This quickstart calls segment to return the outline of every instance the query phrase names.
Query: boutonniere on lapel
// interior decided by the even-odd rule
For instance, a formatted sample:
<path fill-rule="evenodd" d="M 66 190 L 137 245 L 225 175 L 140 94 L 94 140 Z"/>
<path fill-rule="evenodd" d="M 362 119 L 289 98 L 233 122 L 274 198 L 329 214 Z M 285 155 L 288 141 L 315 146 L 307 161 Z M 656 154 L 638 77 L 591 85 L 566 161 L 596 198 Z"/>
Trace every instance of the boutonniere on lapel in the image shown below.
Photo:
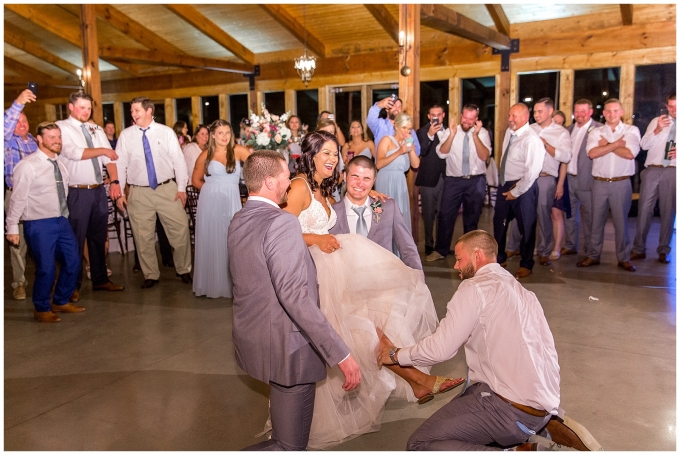
<path fill-rule="evenodd" d="M 87 123 L 86 127 L 89 132 L 93 137 L 95 136 L 95 132 L 99 129 L 98 125 Z"/>
<path fill-rule="evenodd" d="M 593 125 L 591 125 L 587 131 L 587 133 L 590 133 L 594 128 L 595 130 L 595 126 Z"/>
<path fill-rule="evenodd" d="M 380 216 L 383 212 L 382 205 L 379 199 L 374 202 L 370 206 L 373 212 L 375 221 L 378 224 L 380 220 Z"/>

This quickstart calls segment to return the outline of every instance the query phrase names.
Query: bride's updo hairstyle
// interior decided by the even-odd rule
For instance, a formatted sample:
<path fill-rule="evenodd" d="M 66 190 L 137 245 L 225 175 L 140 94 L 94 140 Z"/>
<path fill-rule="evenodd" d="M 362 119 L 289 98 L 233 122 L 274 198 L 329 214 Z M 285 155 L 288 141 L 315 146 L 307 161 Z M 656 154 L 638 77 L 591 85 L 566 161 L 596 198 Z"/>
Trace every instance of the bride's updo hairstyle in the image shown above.
<path fill-rule="evenodd" d="M 337 139 L 333 134 L 325 131 L 314 131 L 304 136 L 301 146 L 301 154 L 298 160 L 298 173 L 304 174 L 312 190 L 320 189 L 322 197 L 330 197 L 336 188 L 339 177 L 339 172 L 337 164 L 334 170 L 332 176 L 323 180 L 320 186 L 313 177 L 316 171 L 314 160 L 315 155 L 321 151 L 324 144 L 329 141 L 334 142 L 339 153 L 340 149 Z M 338 160 L 342 159 L 338 154 Z"/>

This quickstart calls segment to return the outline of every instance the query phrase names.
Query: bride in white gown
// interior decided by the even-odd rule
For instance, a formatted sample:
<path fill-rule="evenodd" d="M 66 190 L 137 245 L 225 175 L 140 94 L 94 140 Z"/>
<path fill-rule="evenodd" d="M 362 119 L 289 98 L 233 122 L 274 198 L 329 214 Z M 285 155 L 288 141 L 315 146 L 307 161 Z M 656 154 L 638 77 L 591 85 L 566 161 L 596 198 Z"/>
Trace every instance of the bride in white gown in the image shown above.
<path fill-rule="evenodd" d="M 298 165 L 300 172 L 292 181 L 287 204 L 284 209 L 298 216 L 304 237 L 316 264 L 321 309 L 345 342 L 360 366 L 362 375 L 360 386 L 350 393 L 342 390 L 343 376 L 338 368 L 329 368 L 327 379 L 317 384 L 314 411 L 308 448 L 313 449 L 327 448 L 362 434 L 379 430 L 385 402 L 391 394 L 412 401 L 428 401 L 433 395 L 456 387 L 463 381 L 431 376 L 428 369 L 392 366 L 378 370 L 376 358 L 380 331 L 398 346 L 411 345 L 435 331 L 438 321 L 431 296 L 421 271 L 409 268 L 394 254 L 362 236 L 354 234 L 330 235 L 328 230 L 336 223 L 337 217 L 329 201 L 337 177 L 338 145 L 333 135 L 323 132 L 313 132 L 306 136 L 302 144 L 302 153 Z"/>

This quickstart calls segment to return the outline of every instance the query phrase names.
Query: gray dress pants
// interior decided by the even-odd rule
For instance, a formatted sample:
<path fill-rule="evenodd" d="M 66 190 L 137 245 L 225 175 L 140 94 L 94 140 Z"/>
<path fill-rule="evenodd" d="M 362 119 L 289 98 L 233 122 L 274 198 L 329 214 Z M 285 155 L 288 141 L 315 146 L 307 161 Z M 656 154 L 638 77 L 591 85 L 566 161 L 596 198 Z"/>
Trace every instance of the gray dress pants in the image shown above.
<path fill-rule="evenodd" d="M 592 188 L 592 201 L 593 215 L 591 239 L 592 251 L 589 257 L 595 260 L 600 260 L 604 237 L 604 232 L 608 211 L 610 211 L 615 231 L 615 245 L 618 262 L 629 262 L 632 243 L 628 235 L 627 219 L 632 201 L 632 187 L 630 178 L 624 180 L 609 182 L 594 180 Z"/>
<path fill-rule="evenodd" d="M 636 253 L 645 253 L 645 245 L 650 226 L 655 204 L 658 198 L 659 203 L 661 222 L 657 254 L 669 254 L 671 250 L 669 245 L 673 234 L 673 226 L 676 214 L 676 167 L 661 168 L 649 167 L 641 172 L 641 180 L 640 197 L 638 203 L 638 216 L 636 234 L 632 251 Z"/>
<path fill-rule="evenodd" d="M 530 436 L 518 423 L 537 434 L 547 424 L 552 416 L 538 417 L 525 413 L 500 398 L 485 383 L 475 383 L 436 412 L 421 425 L 408 440 L 407 450 L 427 450 L 456 451 L 479 450 L 498 450 L 526 442 Z M 493 443 L 501 447 L 488 446 Z"/>
<path fill-rule="evenodd" d="M 591 242 L 592 214 L 592 194 L 590 190 L 584 190 L 579 187 L 577 176 L 567 174 L 572 217 L 564 219 L 565 227 L 565 248 L 569 250 L 573 250 L 578 252 L 578 259 L 580 260 L 592 255 Z"/>

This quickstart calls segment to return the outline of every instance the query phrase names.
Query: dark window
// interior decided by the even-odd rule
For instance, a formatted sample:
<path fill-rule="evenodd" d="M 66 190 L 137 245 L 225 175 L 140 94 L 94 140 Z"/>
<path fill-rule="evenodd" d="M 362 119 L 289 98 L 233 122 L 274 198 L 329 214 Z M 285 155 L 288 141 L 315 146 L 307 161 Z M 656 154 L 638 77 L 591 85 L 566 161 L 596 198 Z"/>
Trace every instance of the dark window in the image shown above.
<path fill-rule="evenodd" d="M 229 120 L 235 131 L 240 131 L 240 123 L 243 118 L 249 118 L 248 95 L 246 94 L 239 94 L 237 95 L 229 95 L 229 108 L 230 118 Z"/>
<path fill-rule="evenodd" d="M 296 92 L 296 100 L 297 114 L 300 118 L 302 123 L 308 125 L 310 129 L 314 129 L 319 110 L 318 95 L 318 90 L 314 89 L 315 90 L 301 90 Z"/>
<path fill-rule="evenodd" d="M 154 115 L 153 113 L 154 121 L 157 123 L 165 125 L 166 124 L 165 111 L 165 103 L 164 98 L 160 100 L 152 100 L 154 107 Z M 188 131 L 191 132 L 191 130 Z"/>
<path fill-rule="evenodd" d="M 633 124 L 637 126 L 640 130 L 641 135 L 645 134 L 647 127 L 653 118 L 659 116 L 659 110 L 665 107 L 667 97 L 671 94 L 675 94 L 676 80 L 676 63 L 638 66 L 637 65 L 635 76 Z"/>
<path fill-rule="evenodd" d="M 473 104 L 479 107 L 479 119 L 482 120 L 484 127 L 488 130 L 493 142 L 495 111 L 495 77 L 486 77 L 482 78 L 462 79 L 462 99 L 461 110 L 464 105 L 469 104 Z"/>
<path fill-rule="evenodd" d="M 429 121 L 427 117 L 429 107 L 435 104 L 441 105 L 446 113 L 448 110 L 448 103 L 449 89 L 448 80 L 443 80 L 439 81 L 420 82 L 420 120 L 419 127 L 425 124 Z M 416 122 L 414 121 L 413 127 L 416 128 Z"/>
<path fill-rule="evenodd" d="M 345 91 L 341 88 L 337 88 L 335 95 L 335 119 L 336 123 L 345 136 L 345 138 L 349 138 L 349 125 L 354 119 L 362 121 L 362 124 L 366 122 L 361 117 L 361 91 L 351 90 L 353 91 Z"/>
<path fill-rule="evenodd" d="M 176 121 L 183 121 L 187 124 L 189 133 L 193 132 L 192 115 L 192 105 L 191 98 L 179 98 L 175 100 Z M 171 127 L 174 125 L 167 125 Z"/>
<path fill-rule="evenodd" d="M 68 110 L 67 104 L 59 104 L 55 106 L 56 120 L 63 120 L 67 119 L 70 115 L 70 113 Z"/>
<path fill-rule="evenodd" d="M 115 121 L 114 118 L 114 110 L 113 103 L 104 103 L 106 104 L 102 104 L 104 122 L 109 121 Z"/>
<path fill-rule="evenodd" d="M 528 106 L 530 111 L 530 117 L 529 122 L 534 124 L 533 113 L 533 106 L 540 98 L 549 97 L 554 101 L 555 106 L 559 106 L 559 72 L 542 72 L 540 73 L 520 74 L 519 79 L 518 102 L 522 102 Z"/>
<path fill-rule="evenodd" d="M 201 97 L 202 115 L 202 122 L 207 125 L 211 124 L 215 120 L 219 119 L 219 96 L 211 96 L 209 97 Z"/>
<path fill-rule="evenodd" d="M 124 124 L 123 129 L 125 128 L 133 125 L 133 122 L 130 110 L 131 108 L 131 103 L 127 102 L 124 102 L 123 104 Z"/>
<path fill-rule="evenodd" d="M 620 68 L 615 67 L 611 68 L 603 68 L 588 70 L 578 70 L 574 71 L 574 102 L 583 98 L 590 100 L 592 102 L 594 111 L 593 116 L 595 120 L 604 122 L 604 118 L 602 114 L 605 101 L 610 98 L 619 98 L 620 76 Z"/>
<path fill-rule="evenodd" d="M 273 115 L 281 115 L 286 112 L 285 105 L 285 92 L 282 91 L 278 92 L 270 92 L 264 94 L 264 101 L 266 109 Z"/>

